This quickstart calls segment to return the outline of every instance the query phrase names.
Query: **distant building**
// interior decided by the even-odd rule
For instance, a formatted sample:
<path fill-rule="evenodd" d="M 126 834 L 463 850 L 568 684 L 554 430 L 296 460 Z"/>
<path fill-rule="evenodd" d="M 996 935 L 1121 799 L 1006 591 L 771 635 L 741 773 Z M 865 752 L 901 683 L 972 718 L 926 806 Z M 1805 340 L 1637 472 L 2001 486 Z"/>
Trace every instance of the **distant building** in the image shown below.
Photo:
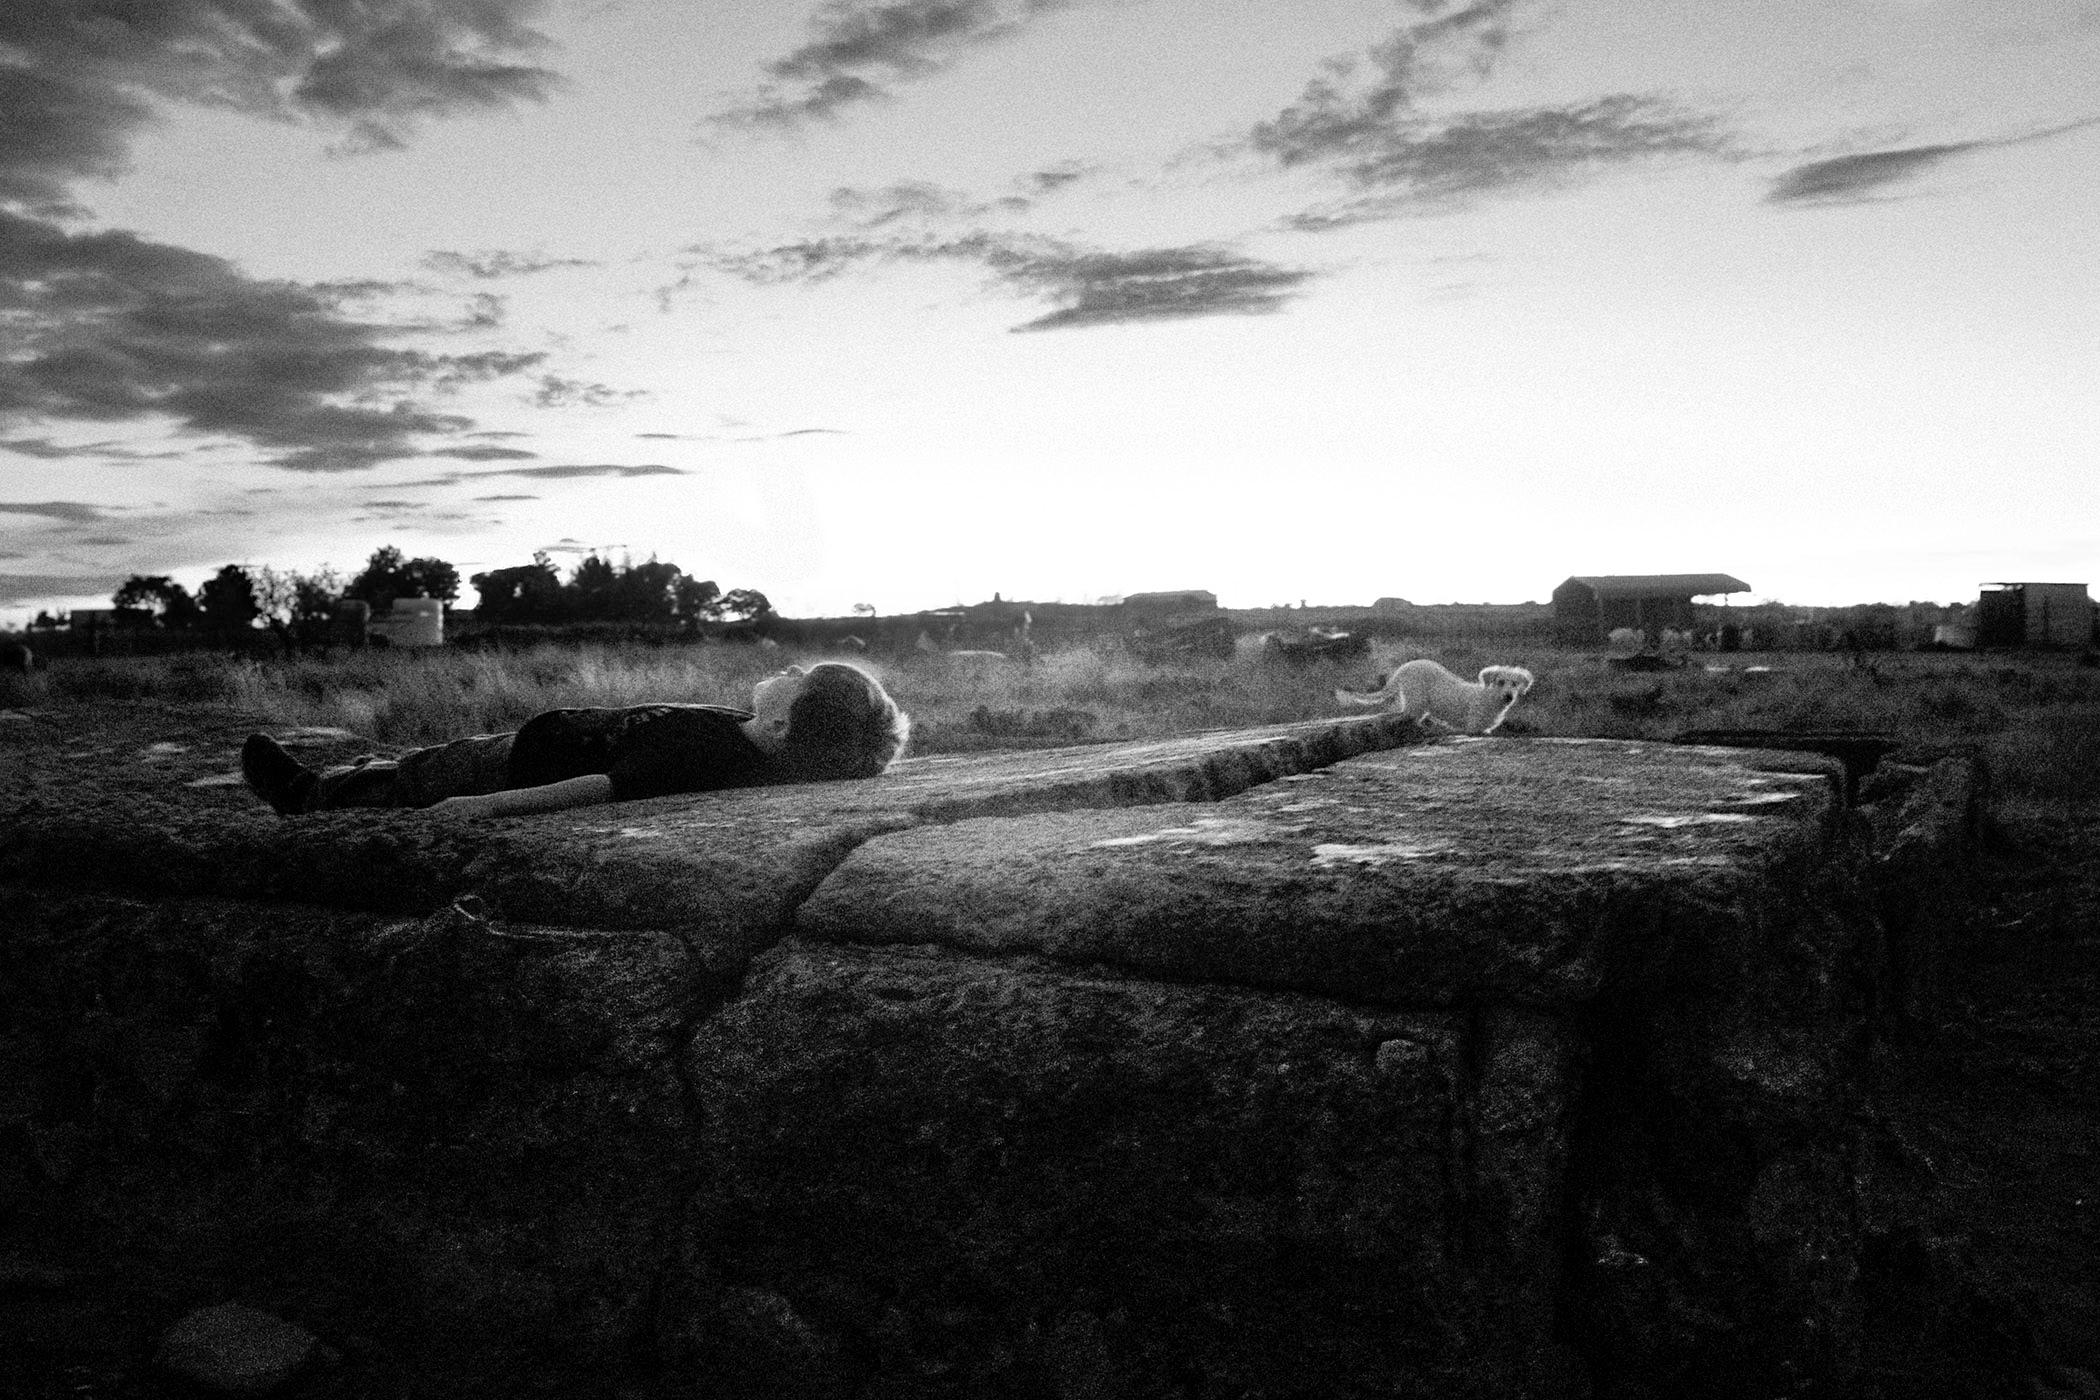
<path fill-rule="evenodd" d="M 113 627 L 117 624 L 118 610 L 114 608 L 74 608 L 68 615 L 68 625 L 71 630 L 84 631 Z"/>
<path fill-rule="evenodd" d="M 2092 643 L 2094 632 L 2094 609 L 2085 583 L 2001 582 L 1983 584 L 1977 611 L 1976 642 L 1982 646 L 2054 646 L 2084 648 Z"/>
<path fill-rule="evenodd" d="M 1725 574 L 1677 574 L 1640 576 L 1572 576 L 1553 591 L 1555 630 L 1560 641 L 1574 646 L 1602 643 L 1615 628 L 1632 628 L 1656 637 L 1662 629 L 1692 630 L 1694 626 L 1693 597 L 1749 592 L 1749 585 Z"/>
<path fill-rule="evenodd" d="M 1168 614 L 1217 609 L 1218 601 L 1214 593 L 1204 590 L 1176 590 L 1170 591 L 1128 594 L 1123 598 L 1122 605 L 1129 613 Z"/>

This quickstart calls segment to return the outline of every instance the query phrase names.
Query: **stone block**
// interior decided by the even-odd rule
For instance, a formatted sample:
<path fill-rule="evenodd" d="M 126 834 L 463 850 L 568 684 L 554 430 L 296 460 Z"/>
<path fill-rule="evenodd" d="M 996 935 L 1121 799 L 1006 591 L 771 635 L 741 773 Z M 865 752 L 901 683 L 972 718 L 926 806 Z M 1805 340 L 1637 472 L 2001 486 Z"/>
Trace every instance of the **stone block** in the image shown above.
<path fill-rule="evenodd" d="M 1221 1395 L 1518 1395 L 1556 1390 L 1564 1363 L 1551 1342 L 1558 1190 L 1573 1059 L 1565 1031 L 1537 1016 L 1473 1025 L 1453 1012 L 1374 1009 L 1324 998 L 1145 980 L 1033 958 L 987 959 L 934 950 L 786 945 L 761 957 L 739 998 L 698 1030 L 685 1059 L 704 1123 L 680 1287 L 669 1292 L 663 1335 L 679 1363 L 711 1375 L 758 1349 L 798 1376 L 810 1354 L 854 1358 L 853 1393 L 978 1396 L 1056 1394 L 1056 1377 L 1076 1368 L 1101 1378 L 1108 1394 L 1169 1394 L 1178 1384 Z M 754 1313 L 750 1287 L 777 1301 Z"/>
<path fill-rule="evenodd" d="M 1447 1005 L 1477 999 L 1548 1005 L 1589 1000 L 1612 974 L 1710 984 L 1740 977 L 1745 960 L 1761 957 L 1742 921 L 1706 918 L 1711 909 L 1758 903 L 1838 850 L 1837 766 L 1830 759 L 1607 741 L 1450 739 L 1351 759 L 1212 802 L 975 819 L 884 834 L 857 847 L 796 911 L 797 930 L 828 942 L 933 942 L 975 952 L 1034 952 L 1073 962 L 1103 962 L 1163 976 L 1326 993 L 1402 1005 Z"/>

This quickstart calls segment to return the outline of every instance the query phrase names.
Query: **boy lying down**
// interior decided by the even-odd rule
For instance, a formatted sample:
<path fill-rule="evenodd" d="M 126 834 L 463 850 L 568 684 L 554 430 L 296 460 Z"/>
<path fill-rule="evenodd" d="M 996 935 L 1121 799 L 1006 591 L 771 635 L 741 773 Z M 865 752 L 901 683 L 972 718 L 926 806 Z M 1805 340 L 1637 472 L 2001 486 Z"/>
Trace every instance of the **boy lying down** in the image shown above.
<path fill-rule="evenodd" d="M 248 787 L 282 816 L 352 807 L 417 808 L 448 817 L 510 816 L 641 798 L 756 786 L 878 776 L 900 755 L 909 737 L 909 720 L 872 676 L 844 662 L 788 668 L 756 684 L 751 713 L 714 705 L 664 703 L 615 708 L 564 709 L 542 712 L 513 733 L 467 737 L 390 759 L 370 759 L 317 771 L 299 762 L 265 734 L 252 734 L 242 749 L 242 772 Z"/>

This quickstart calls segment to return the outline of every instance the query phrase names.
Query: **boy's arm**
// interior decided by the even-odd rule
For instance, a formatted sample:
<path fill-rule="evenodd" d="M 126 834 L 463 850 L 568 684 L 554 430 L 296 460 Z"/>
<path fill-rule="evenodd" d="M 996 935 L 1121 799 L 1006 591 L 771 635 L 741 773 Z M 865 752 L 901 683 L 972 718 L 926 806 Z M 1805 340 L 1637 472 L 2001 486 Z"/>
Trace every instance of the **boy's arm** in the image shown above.
<path fill-rule="evenodd" d="M 613 801 L 612 779 L 603 773 L 586 775 L 531 788 L 503 790 L 487 794 L 446 798 L 426 809 L 432 814 L 450 818 L 478 818 L 511 816 L 556 811 Z"/>

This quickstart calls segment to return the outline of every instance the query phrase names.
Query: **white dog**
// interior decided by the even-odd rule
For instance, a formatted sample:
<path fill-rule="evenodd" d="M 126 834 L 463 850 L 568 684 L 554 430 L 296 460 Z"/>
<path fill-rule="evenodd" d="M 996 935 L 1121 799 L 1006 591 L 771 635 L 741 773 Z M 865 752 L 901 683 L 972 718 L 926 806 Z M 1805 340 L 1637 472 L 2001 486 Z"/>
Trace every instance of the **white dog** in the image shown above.
<path fill-rule="evenodd" d="M 1519 697 L 1534 685 L 1534 676 L 1526 669 L 1513 666 L 1490 666 L 1480 670 L 1478 683 L 1465 681 L 1431 659 L 1413 659 L 1395 669 L 1381 691 L 1363 693 L 1336 689 L 1336 699 L 1341 704 L 1367 708 L 1397 702 L 1398 713 L 1418 721 L 1432 719 L 1445 727 L 1467 733 L 1492 734 Z"/>

